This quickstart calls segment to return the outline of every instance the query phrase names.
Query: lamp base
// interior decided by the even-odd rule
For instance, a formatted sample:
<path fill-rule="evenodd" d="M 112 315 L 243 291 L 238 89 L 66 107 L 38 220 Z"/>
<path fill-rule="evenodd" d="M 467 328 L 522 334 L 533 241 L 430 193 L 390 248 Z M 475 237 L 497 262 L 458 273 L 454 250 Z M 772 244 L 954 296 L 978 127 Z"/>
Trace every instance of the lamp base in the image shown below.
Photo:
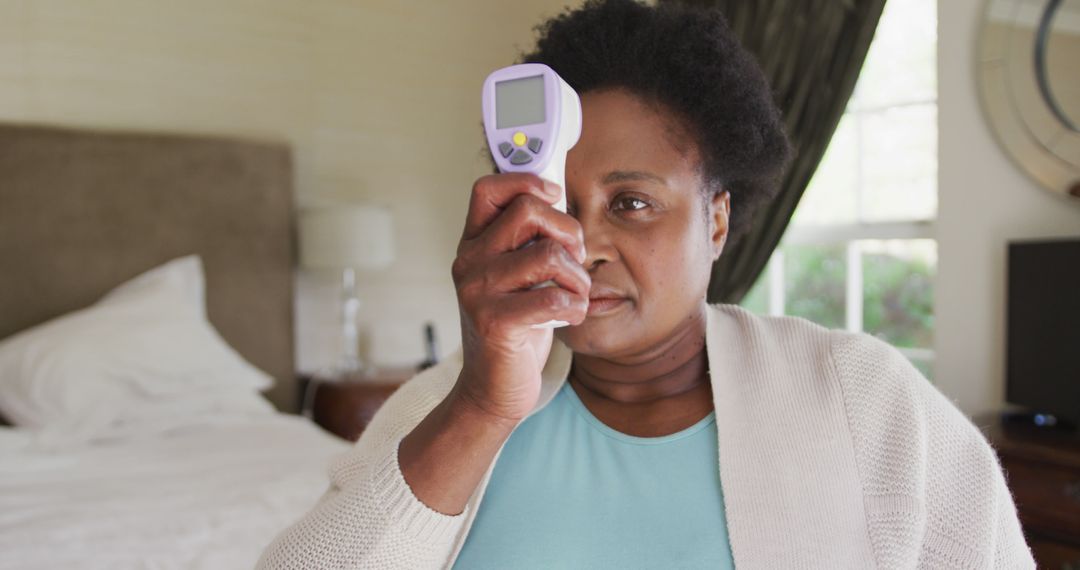
<path fill-rule="evenodd" d="M 342 377 L 365 376 L 371 375 L 374 371 L 374 367 L 354 356 L 347 355 L 331 368 L 330 373 L 335 377 Z"/>
<path fill-rule="evenodd" d="M 357 298 L 355 272 L 354 268 L 344 268 L 342 275 L 342 324 L 343 354 L 334 371 L 336 376 L 348 376 L 362 374 L 370 372 L 369 366 L 359 358 L 358 349 L 358 333 L 357 318 L 360 302 Z"/>

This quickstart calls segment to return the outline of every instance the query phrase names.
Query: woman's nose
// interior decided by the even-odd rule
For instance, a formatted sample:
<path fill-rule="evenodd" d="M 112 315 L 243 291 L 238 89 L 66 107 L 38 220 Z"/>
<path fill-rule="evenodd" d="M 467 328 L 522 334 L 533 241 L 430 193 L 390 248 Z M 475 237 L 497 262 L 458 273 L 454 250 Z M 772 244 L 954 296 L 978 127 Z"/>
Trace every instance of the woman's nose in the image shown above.
<path fill-rule="evenodd" d="M 583 266 L 590 272 L 600 265 L 614 260 L 617 254 L 609 230 L 602 221 L 591 220 L 583 216 L 578 218 L 582 226 L 586 256 Z"/>

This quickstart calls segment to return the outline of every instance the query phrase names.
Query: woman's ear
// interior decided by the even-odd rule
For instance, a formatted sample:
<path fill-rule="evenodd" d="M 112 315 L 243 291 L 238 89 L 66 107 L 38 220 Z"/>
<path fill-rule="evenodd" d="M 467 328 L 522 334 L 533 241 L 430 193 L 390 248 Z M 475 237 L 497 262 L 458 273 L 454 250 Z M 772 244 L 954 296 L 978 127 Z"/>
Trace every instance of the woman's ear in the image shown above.
<path fill-rule="evenodd" d="M 713 250 L 712 254 L 712 258 L 714 262 L 718 259 L 722 252 L 725 245 L 729 229 L 730 207 L 730 193 L 726 191 L 713 192 L 709 209 L 712 226 L 711 242 Z"/>

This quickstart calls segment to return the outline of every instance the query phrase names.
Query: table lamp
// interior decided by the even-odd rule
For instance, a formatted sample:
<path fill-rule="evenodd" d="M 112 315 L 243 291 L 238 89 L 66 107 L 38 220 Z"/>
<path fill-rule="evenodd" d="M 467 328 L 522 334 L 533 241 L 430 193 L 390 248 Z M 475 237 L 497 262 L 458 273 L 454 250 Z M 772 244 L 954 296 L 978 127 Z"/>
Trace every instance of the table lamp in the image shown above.
<path fill-rule="evenodd" d="M 390 265 L 394 258 L 393 229 L 392 216 L 386 208 L 367 205 L 335 205 L 330 207 L 301 211 L 299 219 L 300 266 L 309 269 L 334 269 L 342 272 L 342 296 L 343 354 L 337 372 L 344 375 L 360 372 L 370 372 L 370 368 L 360 360 L 358 353 L 357 315 L 360 303 L 356 293 L 356 270 L 380 270 Z"/>

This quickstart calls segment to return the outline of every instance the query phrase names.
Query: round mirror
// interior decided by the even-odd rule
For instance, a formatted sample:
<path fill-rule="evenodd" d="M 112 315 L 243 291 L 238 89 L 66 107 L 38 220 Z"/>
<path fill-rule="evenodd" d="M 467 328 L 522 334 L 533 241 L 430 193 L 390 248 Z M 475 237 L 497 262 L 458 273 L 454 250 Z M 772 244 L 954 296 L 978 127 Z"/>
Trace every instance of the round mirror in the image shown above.
<path fill-rule="evenodd" d="M 980 38 L 978 69 L 980 91 L 984 110 L 999 142 L 1024 171 L 1046 188 L 1080 198 L 1080 57 L 1080 0 L 988 0 Z"/>
<path fill-rule="evenodd" d="M 1080 131 L 1080 79 L 1080 69 L 1076 58 L 1080 55 L 1080 1 L 1066 2 L 1059 0 L 1050 0 L 1042 16 L 1037 34 L 1036 60 L 1035 67 L 1043 98 L 1064 125 L 1074 132 Z"/>

